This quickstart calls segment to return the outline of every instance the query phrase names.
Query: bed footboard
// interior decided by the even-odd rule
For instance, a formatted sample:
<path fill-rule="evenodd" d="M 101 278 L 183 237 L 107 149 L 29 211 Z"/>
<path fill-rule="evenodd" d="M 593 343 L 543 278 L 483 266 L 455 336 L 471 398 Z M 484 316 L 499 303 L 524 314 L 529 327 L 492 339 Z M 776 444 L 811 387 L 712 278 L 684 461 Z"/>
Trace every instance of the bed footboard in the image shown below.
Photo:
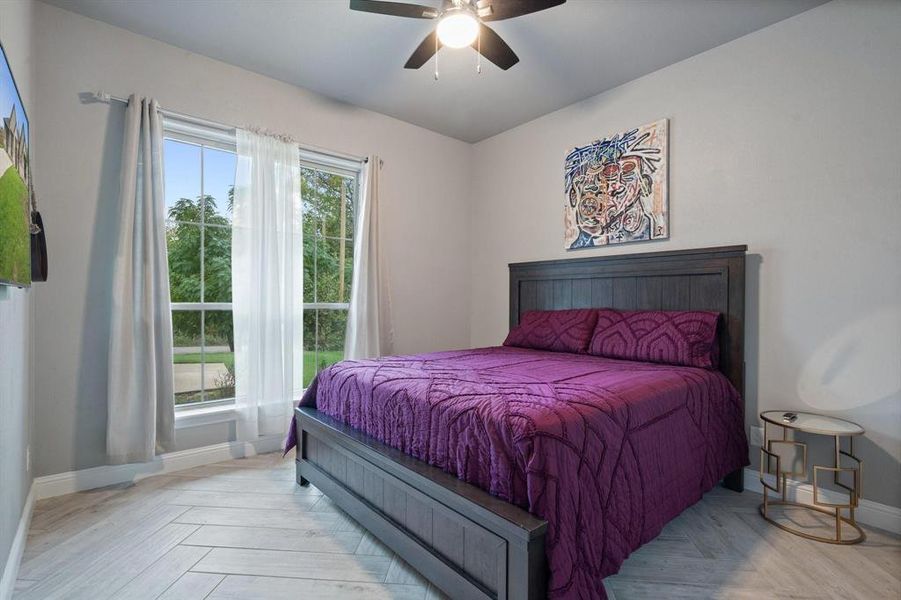
<path fill-rule="evenodd" d="M 314 484 L 337 505 L 394 551 L 404 560 L 452 598 L 537 600 L 546 596 L 546 565 L 544 542 L 547 523 L 526 512 L 444 472 L 392 448 L 312 408 L 296 408 L 298 449 L 296 466 L 298 484 Z"/>

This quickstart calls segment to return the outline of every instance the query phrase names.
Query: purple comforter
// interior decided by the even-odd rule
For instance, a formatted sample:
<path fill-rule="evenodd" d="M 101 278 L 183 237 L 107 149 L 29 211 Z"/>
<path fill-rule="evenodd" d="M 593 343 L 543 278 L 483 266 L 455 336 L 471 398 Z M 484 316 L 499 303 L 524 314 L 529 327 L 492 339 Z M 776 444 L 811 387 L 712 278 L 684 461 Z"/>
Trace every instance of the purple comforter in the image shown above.
<path fill-rule="evenodd" d="M 338 363 L 323 371 L 302 401 L 402 451 L 442 469 L 548 521 L 546 548 L 550 571 L 549 598 L 605 598 L 602 578 L 616 572 L 628 554 L 657 535 L 665 524 L 697 500 L 726 474 L 748 464 L 741 398 L 722 373 L 707 370 L 506 347 L 497 347 Z"/>

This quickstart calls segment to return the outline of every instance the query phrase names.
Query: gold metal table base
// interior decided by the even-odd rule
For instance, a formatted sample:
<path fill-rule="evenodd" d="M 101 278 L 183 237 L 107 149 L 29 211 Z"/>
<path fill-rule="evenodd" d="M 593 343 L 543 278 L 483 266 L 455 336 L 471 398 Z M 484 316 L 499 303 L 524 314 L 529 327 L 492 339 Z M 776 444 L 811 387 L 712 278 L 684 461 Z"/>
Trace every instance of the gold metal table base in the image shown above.
<path fill-rule="evenodd" d="M 841 441 L 842 433 L 810 430 L 805 432 L 826 435 L 834 438 L 834 451 L 833 466 L 813 465 L 812 489 L 813 493 L 812 505 L 787 499 L 788 477 L 807 476 L 808 470 L 807 444 L 788 437 L 788 430 L 795 428 L 790 424 L 772 422 L 765 412 L 760 415 L 764 423 L 764 443 L 760 450 L 759 480 L 763 487 L 764 502 L 759 505 L 759 512 L 766 521 L 783 530 L 803 538 L 831 544 L 848 545 L 860 543 L 866 539 L 865 533 L 856 522 L 855 513 L 861 497 L 861 480 L 862 462 L 854 453 L 854 435 L 863 434 L 863 429 L 846 433 L 849 438 L 849 448 L 847 452 L 842 449 Z M 834 534 L 830 537 L 811 534 L 773 519 L 769 513 L 771 506 L 782 506 L 805 509 L 829 516 L 834 522 Z M 848 502 L 840 503 L 821 500 L 820 473 L 831 473 L 834 485 L 848 493 Z M 773 449 L 779 445 L 800 448 L 802 452 L 802 466 L 800 470 L 782 468 L 782 457 Z M 767 423 L 782 427 L 782 439 L 770 439 Z M 858 535 L 848 538 L 843 534 L 843 524 L 851 527 Z M 850 485 L 842 482 L 839 476 L 844 473 L 852 477 Z M 849 467 L 841 466 L 843 456 L 857 466 Z M 765 475 L 775 476 L 775 485 L 769 484 Z M 770 499 L 770 491 L 778 495 L 775 499 Z M 775 471 L 770 467 L 775 460 Z M 848 516 L 842 514 L 846 509 Z"/>
<path fill-rule="evenodd" d="M 795 529 L 774 519 L 767 514 L 766 504 L 770 507 L 777 506 L 787 506 L 795 508 L 800 508 L 813 511 L 835 518 L 835 512 L 830 510 L 797 502 L 786 500 L 770 500 L 766 503 L 762 503 L 758 507 L 759 512 L 764 519 L 773 525 L 783 530 L 804 538 L 827 543 L 839 545 L 850 545 L 859 543 L 865 541 L 866 537 L 865 533 L 856 522 L 843 516 L 839 517 L 841 522 L 852 527 L 858 533 L 857 537 L 848 539 L 844 538 L 838 539 L 831 537 L 819 536 Z"/>

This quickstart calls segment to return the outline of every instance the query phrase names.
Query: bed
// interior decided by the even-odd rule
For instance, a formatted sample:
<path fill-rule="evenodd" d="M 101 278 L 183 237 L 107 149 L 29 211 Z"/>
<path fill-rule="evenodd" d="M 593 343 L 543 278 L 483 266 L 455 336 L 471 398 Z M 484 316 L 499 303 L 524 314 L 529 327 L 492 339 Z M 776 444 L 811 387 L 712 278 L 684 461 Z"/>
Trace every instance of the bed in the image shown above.
<path fill-rule="evenodd" d="M 663 526 L 719 481 L 741 492 L 742 468 L 747 462 L 743 404 L 744 246 L 720 248 L 510 264 L 510 327 L 528 310 L 607 307 L 648 310 L 711 310 L 720 314 L 718 371 L 518 348 L 498 347 L 340 363 L 320 374 L 296 411 L 297 477 L 300 485 L 311 483 L 452 598 L 536 598 L 604 597 L 602 577 L 615 572 L 631 551 L 656 536 Z"/>

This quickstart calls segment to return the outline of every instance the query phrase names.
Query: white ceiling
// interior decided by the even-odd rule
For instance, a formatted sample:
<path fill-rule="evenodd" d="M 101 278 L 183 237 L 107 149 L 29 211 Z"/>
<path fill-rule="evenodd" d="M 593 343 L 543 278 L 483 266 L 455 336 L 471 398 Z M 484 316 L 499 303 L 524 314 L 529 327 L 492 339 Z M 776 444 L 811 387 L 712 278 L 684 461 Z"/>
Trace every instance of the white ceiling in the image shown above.
<path fill-rule="evenodd" d="M 433 80 L 433 62 L 416 71 L 401 67 L 435 22 L 349 11 L 347 0 L 256 1 L 222 0 L 47 0 L 51 4 L 344 101 L 392 116 L 468 142 L 478 141 L 819 5 L 824 0 L 570 0 L 560 7 L 491 24 L 520 57 L 520 62 L 505 73 L 484 60 L 481 75 L 475 73 L 476 55 L 472 49 L 443 49 L 439 55 L 440 81 Z M 419 4 L 439 5 L 437 0 L 420 0 Z"/>

